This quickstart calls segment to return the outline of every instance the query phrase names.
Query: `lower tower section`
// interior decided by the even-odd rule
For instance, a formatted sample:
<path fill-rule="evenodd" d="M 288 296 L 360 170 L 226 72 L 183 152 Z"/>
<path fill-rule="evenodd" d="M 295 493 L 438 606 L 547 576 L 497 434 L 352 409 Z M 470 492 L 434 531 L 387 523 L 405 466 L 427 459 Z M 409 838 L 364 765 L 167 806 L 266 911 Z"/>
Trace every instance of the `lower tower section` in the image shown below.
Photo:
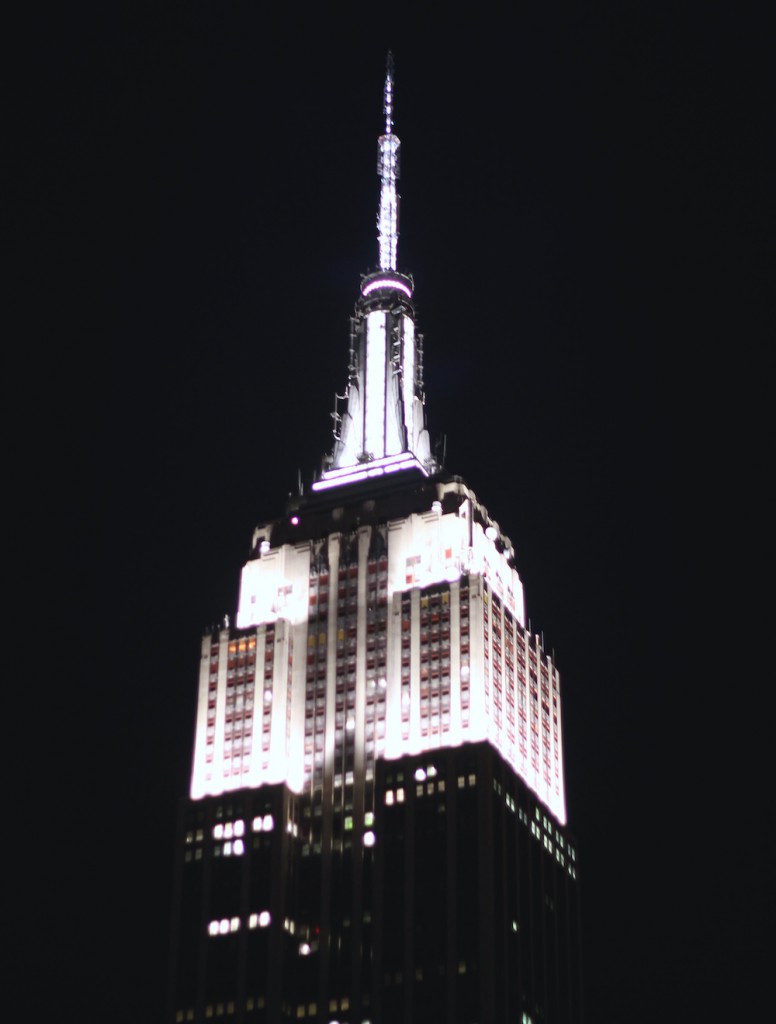
<path fill-rule="evenodd" d="M 319 1022 L 501 1022 L 576 1024 L 581 1020 L 581 975 L 576 848 L 573 840 L 490 744 L 485 742 L 378 762 L 373 789 L 373 810 L 357 813 L 353 784 L 344 785 L 340 802 L 326 807 L 279 784 L 184 804 L 181 817 L 176 892 L 179 924 L 168 1021 Z"/>

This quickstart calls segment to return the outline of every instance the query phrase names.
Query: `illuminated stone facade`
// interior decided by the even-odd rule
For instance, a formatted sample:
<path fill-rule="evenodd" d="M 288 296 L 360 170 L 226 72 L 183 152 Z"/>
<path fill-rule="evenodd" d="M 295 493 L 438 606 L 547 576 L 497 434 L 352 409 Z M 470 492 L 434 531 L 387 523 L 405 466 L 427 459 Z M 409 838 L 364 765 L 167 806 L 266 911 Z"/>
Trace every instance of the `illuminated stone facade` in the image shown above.
<path fill-rule="evenodd" d="M 374 777 L 375 760 L 487 739 L 561 822 L 565 822 L 559 676 L 552 660 L 525 628 L 523 591 L 508 541 L 462 481 L 439 474 L 428 478 L 417 472 L 352 484 L 297 502 L 282 519 L 255 529 L 254 556 L 243 569 L 236 629 L 203 638 L 195 753 L 191 797 L 198 798 L 248 786 L 285 782 L 294 792 L 316 794 L 328 778 Z"/>

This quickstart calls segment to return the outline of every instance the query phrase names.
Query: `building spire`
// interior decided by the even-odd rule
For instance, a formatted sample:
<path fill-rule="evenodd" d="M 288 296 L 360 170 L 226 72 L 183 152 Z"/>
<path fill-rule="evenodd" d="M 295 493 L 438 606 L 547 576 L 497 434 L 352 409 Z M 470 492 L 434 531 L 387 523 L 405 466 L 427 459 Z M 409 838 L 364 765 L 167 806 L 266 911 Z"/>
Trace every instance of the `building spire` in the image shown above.
<path fill-rule="evenodd" d="M 394 81 L 393 56 L 388 52 L 383 100 L 384 132 L 378 139 L 378 173 L 382 181 L 377 222 L 379 243 L 379 268 L 362 276 L 359 299 L 351 323 L 349 376 L 344 396 L 335 396 L 333 453 L 325 457 L 321 477 L 311 485 L 315 492 L 406 470 L 415 470 L 427 475 L 437 470 L 426 426 L 423 389 L 423 337 L 416 331 L 412 276 L 397 271 L 399 153 L 401 144 L 394 132 Z"/>
<path fill-rule="evenodd" d="M 380 204 L 378 217 L 379 265 L 381 270 L 397 270 L 398 224 L 398 197 L 396 185 L 399 177 L 399 163 L 400 141 L 393 131 L 393 93 L 394 89 L 393 56 L 389 50 L 387 57 L 386 74 L 384 88 L 384 104 L 385 132 L 378 140 L 378 162 L 377 171 L 381 178 Z"/>

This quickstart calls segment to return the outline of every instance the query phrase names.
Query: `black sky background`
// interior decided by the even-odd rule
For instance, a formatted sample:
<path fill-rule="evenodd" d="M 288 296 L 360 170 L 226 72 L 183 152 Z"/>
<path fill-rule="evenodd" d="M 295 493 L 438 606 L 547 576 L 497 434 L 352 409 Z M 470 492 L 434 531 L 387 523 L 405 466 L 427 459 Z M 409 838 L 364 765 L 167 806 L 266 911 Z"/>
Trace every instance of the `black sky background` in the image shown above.
<path fill-rule="evenodd" d="M 690 15 L 652 5 L 600 3 L 573 12 L 483 5 L 456 16 L 445 6 L 303 8 L 269 16 L 263 6 L 181 4 L 73 8 L 32 18 L 33 57 L 19 94 L 26 170 L 17 195 L 30 288 L 24 346 L 37 385 L 17 399 L 44 418 L 43 547 L 38 577 L 60 580 L 64 662 L 36 691 L 53 714 L 54 776 L 40 905 L 32 957 L 54 967 L 41 998 L 50 1006 L 77 1006 L 82 1021 L 156 1022 L 163 1009 L 176 805 L 188 786 L 201 631 L 236 608 L 239 574 L 255 523 L 280 514 L 299 474 L 308 484 L 329 444 L 333 396 L 345 384 L 348 326 L 361 275 L 376 264 L 377 149 L 386 50 L 396 60 L 396 130 L 402 141 L 400 265 L 415 277 L 418 319 L 425 336 L 427 411 L 432 436 L 446 435 L 447 469 L 465 478 L 514 544 L 530 617 L 562 670 L 568 819 L 580 847 L 587 1020 L 595 1023 L 749 1019 L 774 952 L 762 884 L 774 853 L 758 834 L 747 770 L 732 747 L 714 746 L 729 715 L 724 686 L 700 667 L 694 551 L 705 543 L 693 500 L 705 471 L 726 461 L 731 442 L 719 420 L 717 347 L 730 311 L 719 292 L 722 279 L 750 312 L 770 287 L 759 254 L 768 139 L 760 120 L 766 35 L 753 13 Z M 740 332 L 764 347 L 769 333 L 753 324 Z M 751 406 L 764 402 L 767 385 L 755 374 Z M 731 359 L 729 387 L 736 388 L 741 357 Z"/>

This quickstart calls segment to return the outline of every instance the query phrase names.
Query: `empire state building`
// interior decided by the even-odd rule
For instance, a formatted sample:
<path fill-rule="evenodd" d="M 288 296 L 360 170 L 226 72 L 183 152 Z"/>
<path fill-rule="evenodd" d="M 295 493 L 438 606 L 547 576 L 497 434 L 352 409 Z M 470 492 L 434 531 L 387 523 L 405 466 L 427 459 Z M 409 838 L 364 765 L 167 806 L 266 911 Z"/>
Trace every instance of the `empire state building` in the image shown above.
<path fill-rule="evenodd" d="M 416 325 L 413 278 L 397 268 L 400 142 L 394 130 L 394 75 L 389 55 L 379 147 L 378 269 L 363 275 L 352 318 L 343 393 L 335 399 L 333 445 L 308 493 L 290 499 L 282 516 L 256 526 L 241 580 L 236 619 L 202 637 L 190 794 L 180 805 L 167 1022 L 385 1024 L 435 1021 L 462 1024 L 576 1024 L 582 1019 L 577 853 L 566 824 L 560 678 L 556 665 L 527 626 L 523 590 L 510 540 L 466 483 L 439 465 L 429 438 L 424 405 L 423 339 Z"/>

